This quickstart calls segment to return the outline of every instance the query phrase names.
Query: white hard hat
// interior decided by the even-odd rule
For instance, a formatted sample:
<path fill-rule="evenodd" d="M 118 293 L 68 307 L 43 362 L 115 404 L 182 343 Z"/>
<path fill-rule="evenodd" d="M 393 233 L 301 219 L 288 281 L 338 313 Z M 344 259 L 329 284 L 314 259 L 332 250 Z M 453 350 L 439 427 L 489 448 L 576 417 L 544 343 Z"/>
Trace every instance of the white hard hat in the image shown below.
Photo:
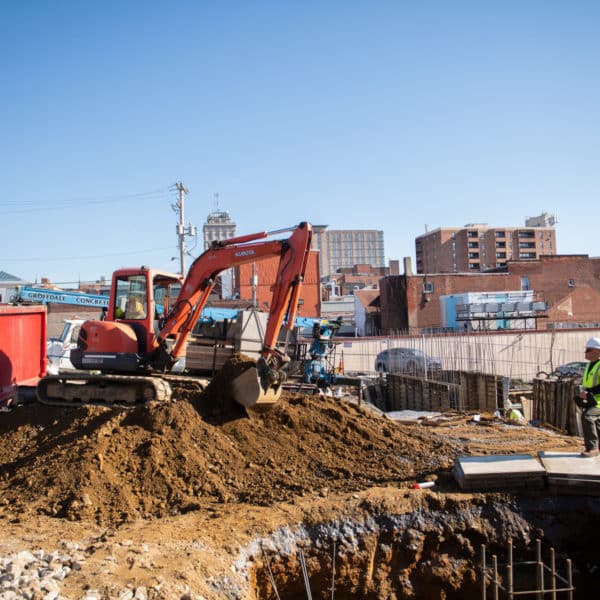
<path fill-rule="evenodd" d="M 591 337 L 586 343 L 586 349 L 600 349 L 600 338 L 596 337 Z"/>

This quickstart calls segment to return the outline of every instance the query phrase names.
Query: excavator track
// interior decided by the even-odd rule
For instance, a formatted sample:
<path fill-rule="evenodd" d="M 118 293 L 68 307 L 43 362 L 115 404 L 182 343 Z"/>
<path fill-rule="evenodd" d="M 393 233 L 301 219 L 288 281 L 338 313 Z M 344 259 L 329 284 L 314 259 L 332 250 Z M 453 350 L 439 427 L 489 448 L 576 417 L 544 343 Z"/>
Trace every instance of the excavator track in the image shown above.
<path fill-rule="evenodd" d="M 210 384 L 210 380 L 206 378 L 200 378 L 195 376 L 191 376 L 161 373 L 160 378 L 169 383 L 173 387 L 181 387 L 187 390 L 192 391 L 204 390 Z"/>
<path fill-rule="evenodd" d="M 96 374 L 83 372 L 45 376 L 39 381 L 36 392 L 37 398 L 40 403 L 53 406 L 74 406 L 89 405 L 122 406 L 131 407 L 137 404 L 152 401 L 167 402 L 171 399 L 172 391 L 168 379 L 161 376 L 138 376 L 103 374 Z"/>

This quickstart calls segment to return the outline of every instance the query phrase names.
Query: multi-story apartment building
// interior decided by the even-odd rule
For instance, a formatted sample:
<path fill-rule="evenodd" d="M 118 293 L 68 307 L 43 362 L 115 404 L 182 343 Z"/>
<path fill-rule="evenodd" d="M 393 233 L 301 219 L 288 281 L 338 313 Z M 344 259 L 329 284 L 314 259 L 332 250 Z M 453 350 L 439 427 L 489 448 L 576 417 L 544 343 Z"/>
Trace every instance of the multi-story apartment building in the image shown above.
<path fill-rule="evenodd" d="M 556 255 L 556 239 L 554 226 L 496 227 L 490 227 L 486 224 L 468 224 L 461 228 L 439 228 L 419 236 L 415 239 L 416 261 L 417 273 L 482 272 L 505 267 L 510 260 L 535 260 L 543 256 Z"/>
<path fill-rule="evenodd" d="M 375 267 L 385 267 L 384 234 L 382 230 L 327 230 L 328 225 L 313 225 L 313 237 L 312 248 L 319 251 L 319 257 L 321 276 L 326 277 L 337 272 L 339 268 L 350 267 L 359 264 L 366 264 Z"/>

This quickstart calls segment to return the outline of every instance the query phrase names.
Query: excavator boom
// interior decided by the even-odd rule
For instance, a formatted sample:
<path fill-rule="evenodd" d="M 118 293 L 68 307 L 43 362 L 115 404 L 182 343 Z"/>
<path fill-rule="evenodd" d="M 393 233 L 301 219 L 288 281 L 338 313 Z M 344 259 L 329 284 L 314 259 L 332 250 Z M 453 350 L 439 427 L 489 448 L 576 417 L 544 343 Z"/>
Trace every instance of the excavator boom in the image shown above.
<path fill-rule="evenodd" d="M 312 240 L 312 226 L 304 221 L 297 228 L 258 233 L 216 242 L 193 262 L 190 268 L 179 295 L 158 336 L 159 351 L 155 360 L 155 366 L 159 368 L 180 358 L 185 350 L 185 343 L 203 309 L 212 290 L 218 274 L 228 268 L 274 256 L 280 257 L 261 354 L 257 367 L 248 370 L 231 383 L 235 400 L 247 407 L 257 404 L 271 404 L 279 398 L 285 375 L 281 369 L 285 359 L 276 349 L 276 342 L 283 322 L 293 325 L 297 310 L 299 296 L 303 282 Z M 292 231 L 292 235 L 287 239 L 271 241 L 257 241 L 286 231 Z M 176 341 L 171 349 L 167 350 L 166 339 L 174 336 Z"/>

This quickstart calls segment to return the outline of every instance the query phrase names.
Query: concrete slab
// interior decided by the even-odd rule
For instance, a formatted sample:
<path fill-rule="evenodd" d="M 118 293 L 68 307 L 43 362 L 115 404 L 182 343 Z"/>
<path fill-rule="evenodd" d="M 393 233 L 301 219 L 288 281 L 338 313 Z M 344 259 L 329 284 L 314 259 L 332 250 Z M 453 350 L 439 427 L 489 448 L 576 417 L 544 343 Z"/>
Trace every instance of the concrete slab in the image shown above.
<path fill-rule="evenodd" d="M 499 455 L 471 456 L 459 457 L 458 461 L 462 469 L 466 476 L 480 475 L 517 474 L 529 473 L 542 474 L 545 472 L 542 466 L 535 457 L 528 454 L 521 454 L 519 455 Z"/>
<path fill-rule="evenodd" d="M 538 487 L 544 487 L 545 470 L 536 457 L 526 454 L 518 455 L 502 455 L 468 456 L 459 457 L 455 464 L 454 475 L 461 488 L 470 490 L 477 489 L 506 489 Z"/>
<path fill-rule="evenodd" d="M 556 452 L 542 451 L 536 457 L 526 454 L 508 455 L 462 456 L 455 461 L 454 475 L 461 488 L 467 490 L 481 490 L 502 489 L 509 490 L 525 488 L 538 488 L 547 485 L 550 493 L 600 496 L 600 457 L 592 458 L 583 458 L 576 452 Z"/>
<path fill-rule="evenodd" d="M 540 452 L 539 457 L 546 470 L 546 480 L 550 491 L 557 494 L 571 494 L 595 496 L 600 496 L 600 457 L 590 458 L 581 457 L 578 453 L 554 452 Z"/>
<path fill-rule="evenodd" d="M 420 419 L 427 418 L 434 418 L 439 417 L 443 414 L 439 412 L 425 411 L 410 410 L 406 409 L 408 410 L 391 411 L 385 413 L 386 417 L 398 421 L 417 423 Z"/>
<path fill-rule="evenodd" d="M 561 476 L 577 479 L 588 479 L 600 481 L 600 457 L 590 458 L 581 457 L 579 453 L 561 452 L 553 452 L 541 451 L 538 454 L 542 464 L 545 469 L 548 476 L 553 477 Z"/>

